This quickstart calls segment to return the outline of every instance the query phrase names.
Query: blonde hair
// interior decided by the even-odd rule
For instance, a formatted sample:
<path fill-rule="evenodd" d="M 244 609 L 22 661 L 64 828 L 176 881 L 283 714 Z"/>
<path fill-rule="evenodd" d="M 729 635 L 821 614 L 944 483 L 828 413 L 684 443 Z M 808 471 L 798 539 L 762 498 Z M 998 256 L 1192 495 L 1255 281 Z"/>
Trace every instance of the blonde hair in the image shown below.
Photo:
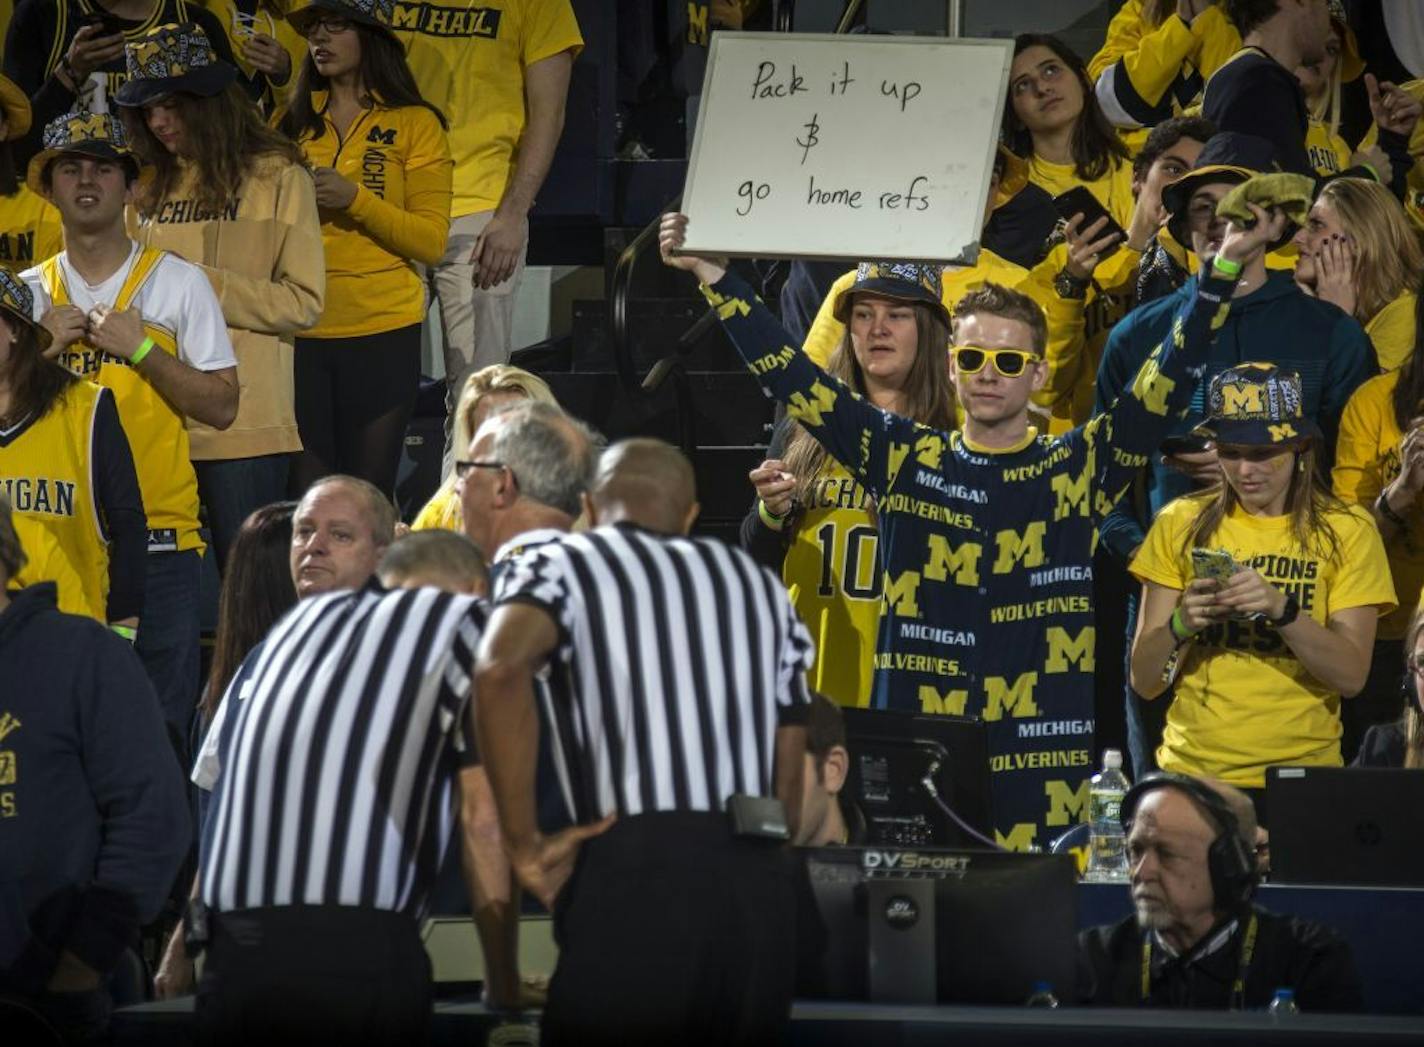
<path fill-rule="evenodd" d="M 1327 182 L 1318 199 L 1328 201 L 1336 213 L 1339 226 L 1348 230 L 1355 246 L 1356 317 L 1365 324 L 1404 292 L 1417 287 L 1424 272 L 1424 250 L 1419 235 L 1400 203 L 1385 186 L 1368 179 L 1346 177 Z"/>
<path fill-rule="evenodd" d="M 540 377 L 515 366 L 497 363 L 472 373 L 466 380 L 455 408 L 453 432 L 455 453 L 463 456 L 474 436 L 473 420 L 479 404 L 485 396 L 495 393 L 518 393 L 531 400 L 557 406 L 557 401 L 547 383 Z"/>

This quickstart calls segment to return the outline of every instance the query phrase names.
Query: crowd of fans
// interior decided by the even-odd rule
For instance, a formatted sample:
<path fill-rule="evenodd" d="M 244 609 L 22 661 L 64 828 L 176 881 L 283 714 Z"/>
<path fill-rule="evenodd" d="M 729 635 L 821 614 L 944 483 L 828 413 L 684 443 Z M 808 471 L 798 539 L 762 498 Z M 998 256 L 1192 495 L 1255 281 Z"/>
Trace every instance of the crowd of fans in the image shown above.
<path fill-rule="evenodd" d="M 1143 932 L 1186 955 L 1224 926 L 1255 941 L 1258 920 L 1207 894 L 1190 919 L 1152 921 L 1175 896 L 1154 847 L 1176 831 L 1204 849 L 1270 829 L 1263 785 L 1270 765 L 1424 767 L 1424 500 L 1424 83 L 1375 76 L 1342 5 L 1321 0 L 1126 0 L 1089 62 L 1052 35 L 1017 38 L 977 262 L 954 270 L 876 260 L 839 275 L 797 263 L 776 318 L 722 261 L 679 255 L 686 216 L 663 219 L 664 260 L 697 276 L 733 343 L 784 410 L 751 484 L 737 561 L 689 537 L 698 513 L 687 462 L 648 440 L 613 447 L 561 410 L 545 381 L 507 363 L 530 209 L 550 166 L 581 35 L 568 0 L 528 0 L 469 10 L 383 0 L 20 0 L 7 30 L 0 90 L 0 685 L 0 837 L 0 993 L 25 999 L 73 1040 L 102 1035 L 121 959 L 170 894 L 193 896 L 189 919 L 169 926 L 154 981 L 160 996 L 192 990 L 194 953 L 208 947 L 216 969 L 200 1026 L 211 1041 L 261 1034 L 263 953 L 243 953 L 236 913 L 346 900 L 346 873 L 267 893 L 244 874 L 266 839 L 245 799 L 280 713 L 252 712 L 285 686 L 274 664 L 335 704 L 275 734 L 337 767 L 392 746 L 372 803 L 429 789 L 430 805 L 393 830 L 410 868 L 386 904 L 390 859 L 368 861 L 359 904 L 418 914 L 445 843 L 460 854 L 495 1005 L 513 1010 L 543 998 L 520 981 L 514 943 L 521 882 L 580 931 L 565 946 L 571 971 L 553 991 L 554 1039 L 570 1038 L 616 1003 L 600 985 L 590 884 L 611 892 L 650 812 L 719 812 L 734 792 L 778 796 L 796 843 L 855 843 L 865 826 L 837 800 L 849 762 L 836 705 L 983 716 L 994 760 L 1023 754 L 1013 717 L 1048 704 L 1076 729 L 1073 790 L 1093 763 L 1093 565 L 1128 572 L 1134 591 L 1122 644 L 1134 776 L 1170 773 L 1133 800 L 1138 923 L 1088 941 L 1089 1001 L 1241 1006 L 1243 996 L 1113 981 Z M 445 480 L 408 528 L 390 498 L 419 379 L 429 295 L 439 298 L 449 410 Z M 393 735 L 336 760 L 331 723 L 418 695 L 432 741 L 417 759 Z M 1043 776 L 994 775 L 995 833 L 1003 846 L 1047 846 Z M 598 701 L 640 703 L 616 678 L 642 668 L 661 679 L 633 736 L 597 741 Z M 761 851 L 725 850 L 697 820 L 666 824 L 698 859 L 768 878 Z M 200 670 L 200 564 L 210 554 L 223 577 L 211 664 Z M 337 954 L 363 930 L 279 921 L 253 925 L 276 942 L 320 933 Z M 311 826 L 275 804 L 268 880 Z M 319 773 L 280 782 L 292 812 L 321 812 Z M 707 1001 L 670 995 L 639 1033 L 672 1029 Z M 1357 987 L 1311 967 L 1321 1007 L 1358 1006 Z M 1312 931 L 1266 922 L 1266 951 L 1320 946 Z M 398 1005 L 376 1005 L 367 1038 L 420 1028 Z M 723 679 L 729 702 L 683 646 L 747 663 Z M 785 1020 L 775 996 L 746 1003 L 749 1039 Z M 350 668 L 378 639 L 382 658 L 362 692 Z M 651 732 L 689 746 L 702 744 L 668 767 Z M 1094 206 L 1063 221 L 1054 199 L 1078 191 Z M 713 4 L 721 26 L 740 24 L 737 4 Z M 544 736 L 527 733 L 537 692 Z M 179 764 L 198 786 L 187 811 Z M 441 703 L 462 680 L 458 716 Z M 754 904 L 782 908 L 772 885 Z"/>

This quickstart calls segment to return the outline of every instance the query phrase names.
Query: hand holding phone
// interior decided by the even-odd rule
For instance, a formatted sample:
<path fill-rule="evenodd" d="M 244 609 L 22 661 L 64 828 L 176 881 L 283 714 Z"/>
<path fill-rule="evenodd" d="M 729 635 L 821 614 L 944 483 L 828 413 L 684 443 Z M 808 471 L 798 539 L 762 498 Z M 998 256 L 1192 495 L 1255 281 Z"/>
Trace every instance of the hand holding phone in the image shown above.
<path fill-rule="evenodd" d="M 1221 584 L 1228 582 L 1237 570 L 1237 565 L 1230 553 L 1225 550 L 1214 550 L 1197 547 L 1191 551 L 1193 574 L 1196 579 L 1213 580 Z"/>

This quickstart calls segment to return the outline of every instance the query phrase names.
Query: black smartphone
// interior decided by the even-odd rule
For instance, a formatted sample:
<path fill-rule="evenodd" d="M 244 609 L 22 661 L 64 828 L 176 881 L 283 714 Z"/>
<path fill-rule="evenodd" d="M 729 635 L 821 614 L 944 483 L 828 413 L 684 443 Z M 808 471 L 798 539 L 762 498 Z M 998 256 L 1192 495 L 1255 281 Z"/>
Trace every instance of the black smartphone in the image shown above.
<path fill-rule="evenodd" d="M 1058 214 L 1066 221 L 1071 220 L 1074 215 L 1081 214 L 1085 217 L 1079 229 L 1086 229 L 1102 218 L 1107 218 L 1107 224 L 1097 235 L 1096 239 L 1112 233 L 1118 234 L 1119 238 L 1116 246 L 1120 246 L 1127 241 L 1125 232 L 1096 197 L 1086 187 L 1076 186 L 1053 198 L 1053 203 Z"/>
<path fill-rule="evenodd" d="M 108 36 L 122 34 L 125 28 L 121 21 L 114 16 L 106 12 L 96 10 L 85 14 L 80 19 L 80 25 L 85 26 L 92 26 L 97 27 L 101 36 Z"/>
<path fill-rule="evenodd" d="M 1161 453 L 1168 456 L 1173 456 L 1183 454 L 1194 454 L 1204 452 L 1209 448 L 1211 441 L 1206 436 L 1190 433 L 1167 436 L 1160 444 Z"/>

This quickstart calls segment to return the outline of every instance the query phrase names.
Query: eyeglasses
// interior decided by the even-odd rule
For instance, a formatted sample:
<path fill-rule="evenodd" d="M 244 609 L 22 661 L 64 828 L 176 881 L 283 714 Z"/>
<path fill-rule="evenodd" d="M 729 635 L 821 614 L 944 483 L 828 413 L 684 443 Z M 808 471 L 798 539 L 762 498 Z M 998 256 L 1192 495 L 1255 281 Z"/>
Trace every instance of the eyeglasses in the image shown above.
<path fill-rule="evenodd" d="M 1193 228 L 1201 230 L 1209 227 L 1216 217 L 1217 201 L 1213 199 L 1205 198 L 1190 203 L 1186 210 L 1188 224 Z"/>
<path fill-rule="evenodd" d="M 336 34 L 343 33 L 353 28 L 353 22 L 345 17 L 333 15 L 322 15 L 313 18 L 307 23 L 302 31 L 303 37 L 309 37 L 320 27 L 328 34 Z"/>
<path fill-rule="evenodd" d="M 454 464 L 454 469 L 457 479 L 465 480 L 474 469 L 489 469 L 502 470 L 506 468 L 506 463 L 490 461 L 456 460 Z"/>
<path fill-rule="evenodd" d="M 972 346 L 957 346 L 951 350 L 957 369 L 964 374 L 974 374 L 982 370 L 986 363 L 992 360 L 994 368 L 1004 377 L 1016 377 L 1023 373 L 1030 362 L 1037 359 L 1037 355 L 1020 349 L 1005 348 L 999 349 L 989 349 Z"/>

